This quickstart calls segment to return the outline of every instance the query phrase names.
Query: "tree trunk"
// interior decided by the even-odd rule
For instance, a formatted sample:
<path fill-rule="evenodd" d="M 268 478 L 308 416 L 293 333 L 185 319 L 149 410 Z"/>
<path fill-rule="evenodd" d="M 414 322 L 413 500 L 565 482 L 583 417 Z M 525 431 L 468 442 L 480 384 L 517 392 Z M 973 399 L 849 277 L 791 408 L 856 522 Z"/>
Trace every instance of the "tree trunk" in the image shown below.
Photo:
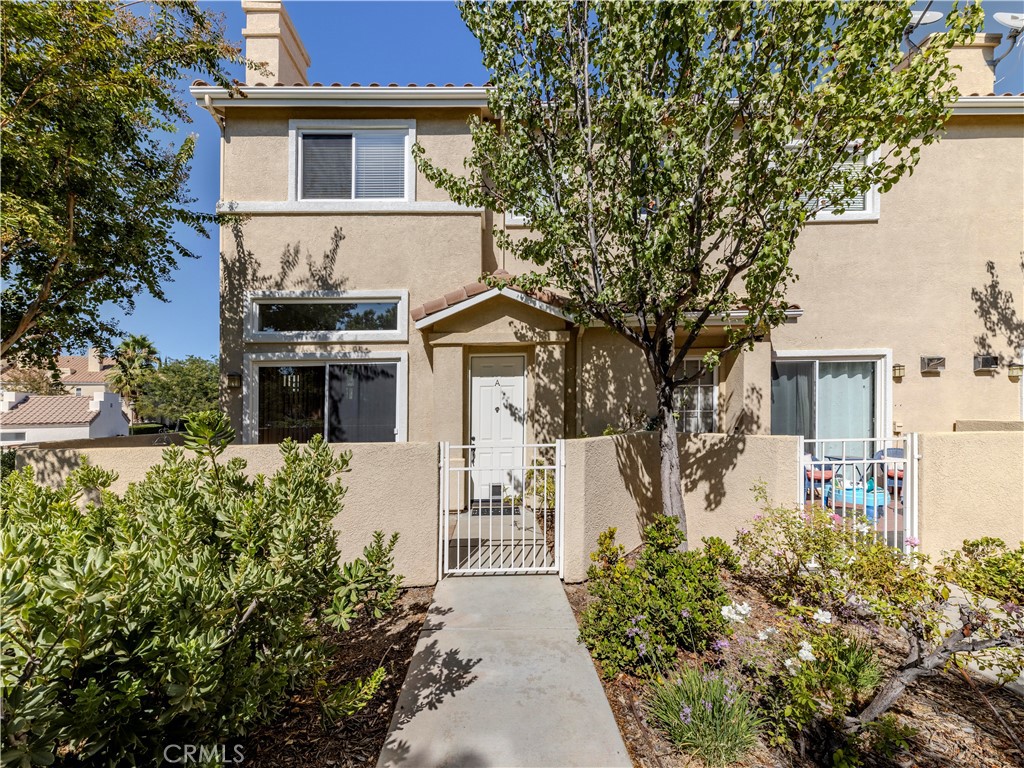
<path fill-rule="evenodd" d="M 660 428 L 659 437 L 660 459 L 660 480 L 662 496 L 662 514 L 676 518 L 685 537 L 688 531 L 682 493 L 680 461 L 679 455 L 677 425 L 673 404 L 673 390 L 666 385 L 659 388 L 658 404 Z M 688 547 L 685 538 L 679 549 L 685 551 Z"/>

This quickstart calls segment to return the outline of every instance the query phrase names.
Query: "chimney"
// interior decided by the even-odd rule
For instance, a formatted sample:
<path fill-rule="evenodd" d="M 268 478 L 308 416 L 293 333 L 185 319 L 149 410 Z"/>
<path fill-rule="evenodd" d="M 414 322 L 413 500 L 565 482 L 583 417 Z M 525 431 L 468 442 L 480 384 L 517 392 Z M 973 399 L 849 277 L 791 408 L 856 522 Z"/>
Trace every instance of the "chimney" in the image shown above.
<path fill-rule="evenodd" d="M 975 35 L 974 40 L 953 47 L 949 50 L 948 57 L 950 64 L 961 67 L 956 73 L 954 82 L 961 96 L 967 96 L 972 94 L 987 95 L 993 92 L 995 85 L 995 66 L 993 62 L 995 50 L 1002 40 L 1002 35 L 995 33 L 981 33 Z"/>
<path fill-rule="evenodd" d="M 289 15 L 280 0 L 242 0 L 242 8 L 246 14 L 246 26 L 242 31 L 245 46 L 244 55 L 249 60 L 265 64 L 270 71 L 271 75 L 261 75 L 251 67 L 247 67 L 246 84 L 251 86 L 259 84 L 272 85 L 279 82 L 287 86 L 308 85 L 307 70 L 310 64 L 310 58 L 293 25 Z"/>
<path fill-rule="evenodd" d="M 87 356 L 88 360 L 88 371 L 93 372 L 98 372 L 102 370 L 103 360 L 103 356 L 96 347 L 89 348 Z"/>

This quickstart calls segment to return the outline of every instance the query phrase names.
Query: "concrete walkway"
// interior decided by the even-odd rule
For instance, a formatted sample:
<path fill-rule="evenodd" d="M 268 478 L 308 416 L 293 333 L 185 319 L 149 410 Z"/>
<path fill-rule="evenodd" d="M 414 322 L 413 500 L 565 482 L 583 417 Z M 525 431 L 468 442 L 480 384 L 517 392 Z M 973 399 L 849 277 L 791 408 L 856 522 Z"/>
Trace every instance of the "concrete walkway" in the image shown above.
<path fill-rule="evenodd" d="M 450 577 L 438 585 L 405 680 L 378 766 L 483 768 L 488 767 L 631 766 L 628 754 L 586 648 L 577 643 L 578 628 L 558 576 L 489 576 L 485 577 Z"/>

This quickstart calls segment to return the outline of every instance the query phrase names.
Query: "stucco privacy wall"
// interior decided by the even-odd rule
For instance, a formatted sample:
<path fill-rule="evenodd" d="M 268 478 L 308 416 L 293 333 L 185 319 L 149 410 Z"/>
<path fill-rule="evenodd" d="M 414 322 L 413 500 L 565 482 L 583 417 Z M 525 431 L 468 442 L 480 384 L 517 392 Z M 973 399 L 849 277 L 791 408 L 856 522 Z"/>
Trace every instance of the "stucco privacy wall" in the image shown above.
<path fill-rule="evenodd" d="M 1020 419 L 1021 383 L 1008 378 L 1005 366 L 996 372 L 974 373 L 972 356 L 987 351 L 1017 361 L 1022 351 L 1011 341 L 1024 316 L 1020 254 L 1024 249 L 1024 122 L 1019 115 L 979 117 L 955 116 L 948 124 L 941 142 L 922 148 L 920 161 L 914 173 L 880 196 L 879 218 L 874 221 L 810 223 L 799 236 L 791 263 L 800 280 L 788 288 L 787 299 L 805 310 L 799 321 L 772 330 L 771 339 L 775 351 L 890 349 L 893 362 L 906 365 L 906 376 L 892 383 L 894 432 L 949 431 L 957 419 Z M 920 356 L 945 356 L 947 368 L 940 374 L 921 374 Z M 761 387 L 770 392 L 769 371 Z M 889 424 L 882 424 L 881 434 L 888 434 Z"/>
<path fill-rule="evenodd" d="M 648 432 L 565 441 L 564 520 L 565 581 L 583 581 L 600 533 L 610 527 L 617 527 L 617 540 L 629 551 L 640 544 L 640 531 L 660 510 L 657 434 Z M 738 530 L 758 512 L 753 487 L 763 484 L 771 503 L 791 505 L 795 498 L 800 467 L 797 437 L 783 436 L 705 434 L 679 437 L 689 541 L 698 542 L 704 536 L 718 536 L 730 542 Z"/>
<path fill-rule="evenodd" d="M 922 551 L 935 558 L 943 551 L 958 548 L 965 539 L 974 539 L 986 536 L 1001 538 L 1013 548 L 1024 539 L 1024 433 L 1002 432 L 948 432 L 920 434 L 919 439 L 919 535 Z"/>
<path fill-rule="evenodd" d="M 398 444 L 349 444 L 333 448 L 352 451 L 351 470 L 342 480 L 348 489 L 343 508 L 333 522 L 338 534 L 342 560 L 348 562 L 360 556 L 375 530 L 401 533 L 395 552 L 395 570 L 404 576 L 406 586 L 432 585 L 436 582 L 438 546 L 438 445 L 434 443 L 402 443 Z M 18 466 L 33 465 L 40 480 L 49 484 L 59 483 L 80 461 L 79 456 L 85 456 L 92 464 L 119 473 L 112 490 L 123 493 L 129 483 L 143 479 L 148 469 L 161 461 L 163 448 L 136 447 L 71 450 L 22 449 L 17 454 Z M 277 445 L 232 445 L 224 452 L 223 461 L 236 457 L 245 459 L 249 475 L 274 473 L 282 464 Z"/>
<path fill-rule="evenodd" d="M 959 432 L 1024 432 L 1024 421 L 1003 421 L 981 420 L 958 420 L 954 426 L 954 431 Z"/>

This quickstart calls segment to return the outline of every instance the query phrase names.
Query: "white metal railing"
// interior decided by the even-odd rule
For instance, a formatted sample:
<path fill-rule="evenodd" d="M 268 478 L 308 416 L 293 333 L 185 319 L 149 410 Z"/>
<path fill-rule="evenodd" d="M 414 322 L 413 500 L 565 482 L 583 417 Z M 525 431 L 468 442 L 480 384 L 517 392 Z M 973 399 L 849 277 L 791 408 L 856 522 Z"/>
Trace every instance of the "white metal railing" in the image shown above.
<path fill-rule="evenodd" d="M 872 530 L 890 546 L 906 550 L 914 549 L 918 544 L 917 485 L 916 471 L 918 455 L 916 433 L 900 438 L 801 439 L 800 450 L 799 502 L 802 506 L 819 504 L 850 520 L 863 516 Z"/>
<path fill-rule="evenodd" d="M 481 444 L 455 445 L 445 442 L 440 443 L 439 558 L 439 578 L 449 575 L 552 573 L 562 574 L 562 553 L 563 441 L 548 444 L 498 445 Z"/>

